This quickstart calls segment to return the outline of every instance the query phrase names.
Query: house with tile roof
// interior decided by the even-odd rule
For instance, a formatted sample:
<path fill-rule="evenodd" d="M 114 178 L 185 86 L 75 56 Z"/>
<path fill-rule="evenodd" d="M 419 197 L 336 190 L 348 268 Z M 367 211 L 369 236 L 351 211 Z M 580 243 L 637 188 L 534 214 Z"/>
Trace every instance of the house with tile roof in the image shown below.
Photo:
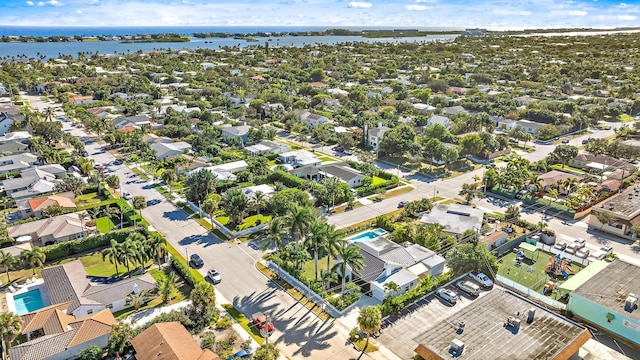
<path fill-rule="evenodd" d="M 69 314 L 68 309 L 70 302 L 65 302 L 40 309 L 34 312 L 23 315 L 21 319 L 23 324 L 21 334 L 28 340 L 9 349 L 9 355 L 12 360 L 63 360 L 77 358 L 82 350 L 91 344 L 104 349 L 107 345 L 111 330 L 116 321 L 111 312 L 105 309 L 85 317 L 79 318 Z"/>
<path fill-rule="evenodd" d="M 88 233 L 87 229 L 83 226 L 77 214 L 71 213 L 25 223 L 8 227 L 7 232 L 9 236 L 15 239 L 27 236 L 31 238 L 31 242 L 36 246 L 41 246 L 78 239 L 85 237 Z"/>
<path fill-rule="evenodd" d="M 38 162 L 38 159 L 36 155 L 26 152 L 27 153 L 22 153 L 4 156 L 0 157 L 0 174 L 5 174 L 13 172 L 18 172 L 28 168 L 32 166 Z"/>
<path fill-rule="evenodd" d="M 100 283 L 89 277 L 83 265 L 79 259 L 71 262 L 58 266 L 43 269 L 41 273 L 52 304 L 56 304 L 70 302 L 67 313 L 73 314 L 76 318 L 86 316 L 107 309 L 116 312 L 130 307 L 126 300 L 128 295 L 144 291 L 150 291 L 156 287 L 156 282 L 150 274 L 146 273 L 138 277 L 127 278 L 114 282 Z"/>
<path fill-rule="evenodd" d="M 91 96 L 83 96 L 73 95 L 68 98 L 69 101 L 72 105 L 76 105 L 89 104 L 93 103 L 93 97 Z"/>
<path fill-rule="evenodd" d="M 130 341 L 135 351 L 135 356 L 137 360 L 159 360 L 163 359 L 170 360 L 219 360 L 219 357 L 209 349 L 201 349 L 190 333 L 178 322 L 155 323 Z"/>
<path fill-rule="evenodd" d="M 76 209 L 75 200 L 75 195 L 72 191 L 61 193 L 37 198 L 17 200 L 18 212 L 20 218 L 25 219 L 31 217 L 42 217 L 46 215 L 44 212 L 49 206 L 60 206 L 65 210 Z"/>

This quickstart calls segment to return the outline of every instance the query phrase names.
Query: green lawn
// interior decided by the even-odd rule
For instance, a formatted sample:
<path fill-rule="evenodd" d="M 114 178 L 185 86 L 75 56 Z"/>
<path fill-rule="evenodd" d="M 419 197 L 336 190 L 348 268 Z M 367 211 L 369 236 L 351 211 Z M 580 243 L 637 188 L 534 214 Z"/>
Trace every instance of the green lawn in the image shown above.
<path fill-rule="evenodd" d="M 111 277 L 116 275 L 116 269 L 114 264 L 110 263 L 107 259 L 103 260 L 100 252 L 96 250 L 96 252 L 83 256 L 79 258 L 86 270 L 88 275 L 92 276 L 107 277 Z M 126 272 L 126 267 L 119 264 L 118 268 L 120 276 L 121 275 Z"/>
<path fill-rule="evenodd" d="M 377 185 L 385 182 L 386 180 L 382 178 L 375 176 L 372 179 L 372 186 L 376 186 Z"/>
<path fill-rule="evenodd" d="M 336 161 L 336 159 L 326 156 L 320 156 L 317 158 L 323 162 L 329 162 Z"/>
<path fill-rule="evenodd" d="M 113 229 L 115 225 L 111 219 L 105 216 L 106 217 L 101 217 L 96 219 L 96 225 L 98 232 L 102 233 L 106 233 Z"/>
<path fill-rule="evenodd" d="M 96 204 L 104 200 L 106 200 L 100 196 L 99 196 L 97 192 L 93 192 L 93 193 L 84 194 L 79 196 L 75 198 L 75 202 L 77 207 L 83 207 L 89 205 Z"/>
<path fill-rule="evenodd" d="M 316 279 L 315 278 L 314 273 L 315 264 L 314 260 L 310 260 L 302 264 L 302 272 L 303 276 L 307 277 L 312 280 Z M 327 256 L 318 259 L 318 279 L 320 276 L 320 271 L 325 270 L 326 272 L 326 268 Z M 333 267 L 333 261 L 331 258 L 330 263 L 330 268 Z"/>
<path fill-rule="evenodd" d="M 618 117 L 618 119 L 619 121 L 624 123 L 626 122 L 630 122 L 634 120 L 634 118 L 633 117 L 626 114 L 620 114 Z"/>
<path fill-rule="evenodd" d="M 229 230 L 234 231 L 242 230 L 248 228 L 258 225 L 256 221 L 260 220 L 260 224 L 271 221 L 272 216 L 267 216 L 261 214 L 255 215 L 245 218 L 243 222 L 239 225 L 235 227 L 229 227 Z M 225 215 L 221 215 L 215 217 L 217 221 L 226 226 L 229 222 L 229 217 Z"/>
<path fill-rule="evenodd" d="M 516 254 L 512 252 L 507 254 L 502 258 L 503 262 L 499 267 L 498 274 L 508 278 L 532 289 L 537 292 L 541 292 L 546 282 L 550 280 L 559 283 L 565 282 L 564 278 L 560 277 L 551 276 L 545 273 L 545 268 L 550 262 L 551 254 L 539 250 L 532 254 L 526 251 L 525 254 L 527 258 L 521 266 L 517 267 L 515 265 Z M 576 273 L 583 269 L 582 265 L 574 263 L 568 267 Z M 570 276 L 571 278 L 571 272 L 568 272 Z"/>

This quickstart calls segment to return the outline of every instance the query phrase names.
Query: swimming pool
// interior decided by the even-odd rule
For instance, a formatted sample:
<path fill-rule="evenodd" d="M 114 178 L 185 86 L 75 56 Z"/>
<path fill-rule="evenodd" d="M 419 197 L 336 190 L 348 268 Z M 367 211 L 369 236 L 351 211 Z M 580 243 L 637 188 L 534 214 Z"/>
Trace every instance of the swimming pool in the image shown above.
<path fill-rule="evenodd" d="M 365 232 L 357 234 L 347 239 L 350 241 L 353 242 L 363 242 L 371 240 L 383 235 L 387 234 L 387 231 L 383 229 L 379 228 L 373 230 L 369 230 Z"/>
<path fill-rule="evenodd" d="M 24 293 L 12 296 L 15 306 L 16 311 L 18 315 L 23 315 L 45 307 L 43 299 L 39 289 L 35 289 Z"/>

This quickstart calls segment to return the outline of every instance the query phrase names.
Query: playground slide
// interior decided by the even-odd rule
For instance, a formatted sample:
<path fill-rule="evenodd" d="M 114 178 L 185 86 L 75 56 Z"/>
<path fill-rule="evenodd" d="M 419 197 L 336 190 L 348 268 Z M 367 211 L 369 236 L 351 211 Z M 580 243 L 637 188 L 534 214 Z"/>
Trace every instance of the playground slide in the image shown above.
<path fill-rule="evenodd" d="M 574 271 L 567 265 L 564 266 L 564 267 L 566 270 L 567 271 L 572 274 L 573 274 L 576 272 Z"/>
<path fill-rule="evenodd" d="M 547 271 L 548 272 L 551 268 L 551 264 L 550 264 L 545 267 L 545 271 Z"/>
<path fill-rule="evenodd" d="M 564 269 L 562 270 L 561 271 L 562 276 L 566 279 L 570 276 L 568 274 Z"/>

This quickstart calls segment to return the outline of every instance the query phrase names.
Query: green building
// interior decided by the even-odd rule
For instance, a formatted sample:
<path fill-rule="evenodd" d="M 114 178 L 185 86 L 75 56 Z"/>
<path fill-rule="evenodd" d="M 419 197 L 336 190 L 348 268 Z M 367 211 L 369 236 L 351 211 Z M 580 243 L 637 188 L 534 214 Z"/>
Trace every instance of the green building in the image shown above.
<path fill-rule="evenodd" d="M 591 276 L 586 278 L 570 292 L 567 308 L 574 315 L 592 324 L 602 330 L 618 336 L 636 345 L 640 345 L 640 310 L 638 306 L 638 297 L 640 293 L 640 267 L 620 260 L 616 260 L 606 266 L 596 266 L 599 271 Z"/>

